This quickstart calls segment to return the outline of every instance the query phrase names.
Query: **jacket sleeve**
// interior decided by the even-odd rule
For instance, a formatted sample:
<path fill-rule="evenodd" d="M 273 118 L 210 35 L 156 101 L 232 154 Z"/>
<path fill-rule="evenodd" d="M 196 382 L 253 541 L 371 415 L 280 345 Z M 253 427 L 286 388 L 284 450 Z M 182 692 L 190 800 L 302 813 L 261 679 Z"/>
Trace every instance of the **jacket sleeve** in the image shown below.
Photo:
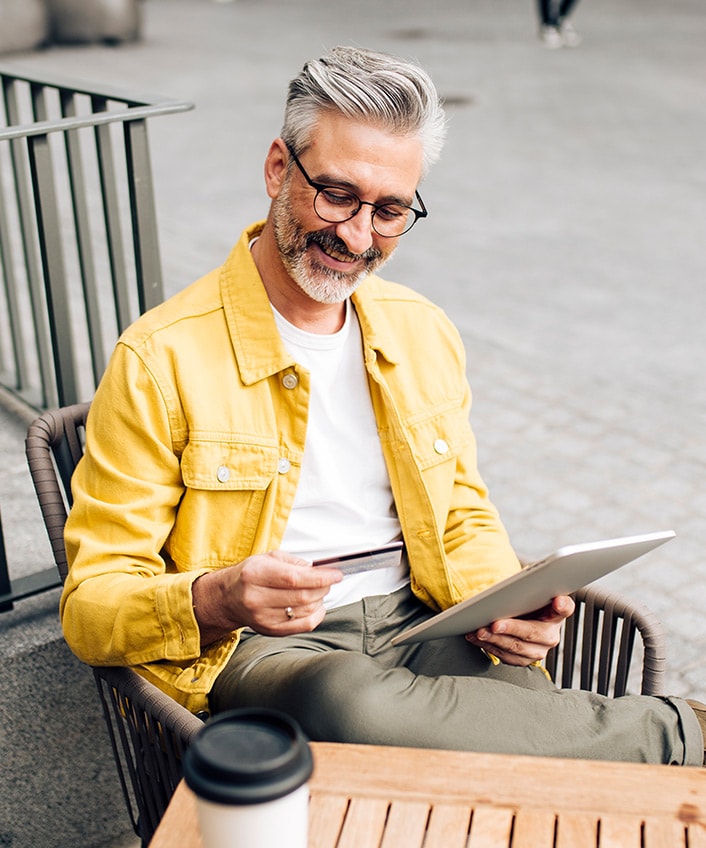
<path fill-rule="evenodd" d="M 458 600 L 462 600 L 482 591 L 519 570 L 520 565 L 505 528 L 478 469 L 476 443 L 470 424 L 467 422 L 467 436 L 456 460 L 455 480 L 444 532 L 444 546 L 449 570 Z M 471 396 L 470 389 L 465 381 L 464 416 L 466 423 L 470 414 Z"/>
<path fill-rule="evenodd" d="M 70 569 L 59 607 L 66 641 L 80 659 L 94 665 L 136 665 L 157 660 L 183 660 L 199 656 L 200 638 L 191 600 L 191 585 L 204 569 L 178 573 L 163 552 L 184 490 L 166 402 L 152 374 L 133 350 L 119 343 L 91 405 L 87 423 L 85 454 L 71 481 L 74 501 L 64 533 Z"/>

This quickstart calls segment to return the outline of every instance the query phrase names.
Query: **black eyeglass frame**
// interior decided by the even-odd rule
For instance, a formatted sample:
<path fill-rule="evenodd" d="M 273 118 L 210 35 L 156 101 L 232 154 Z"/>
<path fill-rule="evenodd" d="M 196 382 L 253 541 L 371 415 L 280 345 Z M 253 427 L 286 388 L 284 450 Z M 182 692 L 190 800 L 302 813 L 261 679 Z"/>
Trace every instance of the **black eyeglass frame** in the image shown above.
<path fill-rule="evenodd" d="M 310 178 L 291 145 L 287 143 L 286 147 L 293 160 L 309 185 L 317 191 L 313 201 L 314 210 L 319 218 L 327 223 L 338 224 L 350 220 L 358 214 L 364 204 L 372 207 L 371 221 L 372 229 L 382 238 L 397 238 L 409 232 L 419 219 L 428 217 L 428 211 L 419 192 L 415 190 L 415 197 L 422 209 L 418 209 L 399 203 L 391 203 L 377 204 L 362 200 L 352 191 L 340 188 L 333 185 L 316 182 Z M 320 193 L 325 190 L 344 192 L 357 201 L 358 205 L 354 212 L 341 220 L 330 220 L 322 216 L 316 208 L 316 201 Z M 415 217 L 408 226 L 399 233 L 394 235 L 387 235 L 378 231 L 375 225 L 375 216 L 377 212 L 388 206 L 392 206 L 409 210 Z"/>

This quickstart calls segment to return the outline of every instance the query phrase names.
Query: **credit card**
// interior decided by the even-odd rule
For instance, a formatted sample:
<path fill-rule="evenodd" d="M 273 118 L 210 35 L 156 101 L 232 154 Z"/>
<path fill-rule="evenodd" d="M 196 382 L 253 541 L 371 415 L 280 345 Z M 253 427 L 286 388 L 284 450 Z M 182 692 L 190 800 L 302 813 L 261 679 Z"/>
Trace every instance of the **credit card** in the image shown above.
<path fill-rule="evenodd" d="M 401 540 L 375 549 L 336 556 L 314 561 L 313 566 L 322 566 L 335 567 L 347 575 L 384 568 L 399 566 L 401 562 L 401 558 L 404 545 Z"/>

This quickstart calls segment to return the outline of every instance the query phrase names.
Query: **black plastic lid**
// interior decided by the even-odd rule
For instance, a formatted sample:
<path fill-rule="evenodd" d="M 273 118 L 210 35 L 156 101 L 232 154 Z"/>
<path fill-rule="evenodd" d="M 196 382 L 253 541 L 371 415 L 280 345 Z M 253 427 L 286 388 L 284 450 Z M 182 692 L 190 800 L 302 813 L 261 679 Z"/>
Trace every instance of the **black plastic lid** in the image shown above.
<path fill-rule="evenodd" d="M 263 803 L 282 797 L 298 788 L 309 779 L 313 769 L 313 761 L 310 749 L 298 724 L 286 714 L 272 710 L 252 708 L 235 710 L 220 714 L 208 722 L 189 747 L 184 757 L 184 777 L 187 784 L 198 796 L 218 803 L 240 805 Z"/>

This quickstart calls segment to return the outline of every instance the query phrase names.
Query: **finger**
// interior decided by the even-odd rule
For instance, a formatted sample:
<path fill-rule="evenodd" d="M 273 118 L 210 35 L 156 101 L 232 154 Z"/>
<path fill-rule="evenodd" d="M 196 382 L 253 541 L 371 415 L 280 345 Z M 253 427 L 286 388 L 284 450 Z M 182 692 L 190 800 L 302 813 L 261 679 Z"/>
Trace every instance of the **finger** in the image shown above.
<path fill-rule="evenodd" d="M 572 597 L 567 595 L 560 595 L 553 599 L 552 604 L 555 614 L 563 620 L 573 615 L 575 608 L 575 603 Z"/>
<path fill-rule="evenodd" d="M 474 634 L 469 634 L 466 638 L 470 643 L 495 656 L 506 664 L 524 666 L 544 659 L 547 653 L 548 646 L 536 643 L 530 643 L 509 637 L 502 637 L 480 638 Z"/>
<path fill-rule="evenodd" d="M 311 561 L 302 558 L 282 550 L 277 549 L 268 552 L 264 555 L 273 559 L 293 565 L 304 567 L 311 567 L 312 565 Z"/>
<path fill-rule="evenodd" d="M 325 616 L 325 610 L 322 603 L 311 606 L 274 608 L 260 611 L 252 625 L 252 629 L 263 635 L 272 636 L 284 636 L 313 631 L 321 622 Z"/>
<path fill-rule="evenodd" d="M 505 637 L 523 642 L 532 643 L 551 647 L 558 643 L 560 636 L 560 626 L 558 621 L 552 620 L 547 621 L 533 620 L 508 619 L 495 622 L 488 628 L 482 628 L 479 632 L 480 638 L 501 638 Z"/>
<path fill-rule="evenodd" d="M 547 651 L 559 643 L 561 630 L 557 623 L 510 619 L 495 622 L 489 627 L 481 628 L 474 634 L 469 634 L 477 637 L 479 646 L 484 647 L 489 645 L 507 651 L 537 658 L 538 652 L 543 657 Z"/>
<path fill-rule="evenodd" d="M 242 570 L 241 580 L 254 586 L 291 591 L 310 589 L 328 589 L 332 584 L 342 581 L 343 575 L 339 570 L 327 568 L 314 568 L 305 561 L 281 552 L 272 552 L 266 554 L 252 557 L 247 560 Z"/>

